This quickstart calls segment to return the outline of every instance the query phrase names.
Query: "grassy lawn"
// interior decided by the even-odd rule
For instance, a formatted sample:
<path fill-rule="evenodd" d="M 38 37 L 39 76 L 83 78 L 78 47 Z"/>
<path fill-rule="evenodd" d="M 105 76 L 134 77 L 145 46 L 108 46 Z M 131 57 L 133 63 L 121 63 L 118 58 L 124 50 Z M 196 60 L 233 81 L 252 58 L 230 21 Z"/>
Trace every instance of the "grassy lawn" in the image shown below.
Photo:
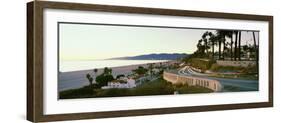
<path fill-rule="evenodd" d="M 224 89 L 229 90 L 231 90 L 233 92 L 238 92 L 243 91 L 238 87 L 229 85 L 225 85 L 224 88 Z"/>
<path fill-rule="evenodd" d="M 84 98 L 105 97 L 113 97 L 132 96 L 136 96 L 157 95 L 169 95 L 174 94 L 175 90 L 176 91 L 180 94 L 204 93 L 209 93 L 213 92 L 213 91 L 207 88 L 197 86 L 179 85 L 174 85 L 160 78 L 156 80 L 144 83 L 142 85 L 135 87 L 137 88 L 125 89 L 119 89 L 115 88 L 111 89 L 104 89 L 94 88 L 96 87 L 91 88 L 90 86 L 86 86 L 82 88 L 77 89 L 73 89 L 60 92 L 60 99 L 65 99 Z"/>
<path fill-rule="evenodd" d="M 209 93 L 213 92 L 213 90 L 199 86 L 183 86 L 175 89 L 180 93 L 178 94 L 184 94 L 199 93 Z"/>
<path fill-rule="evenodd" d="M 228 85 L 224 85 L 224 89 L 228 91 L 235 92 L 245 92 L 254 91 L 258 91 L 258 87 L 257 89 L 249 89 L 251 90 L 247 89 L 243 88 L 245 89 L 241 88 L 237 87 L 238 86 Z"/>
<path fill-rule="evenodd" d="M 251 80 L 258 80 L 258 76 L 255 75 L 257 74 L 235 74 L 237 75 L 233 74 L 212 74 L 208 76 L 212 77 L 223 78 L 236 79 Z"/>

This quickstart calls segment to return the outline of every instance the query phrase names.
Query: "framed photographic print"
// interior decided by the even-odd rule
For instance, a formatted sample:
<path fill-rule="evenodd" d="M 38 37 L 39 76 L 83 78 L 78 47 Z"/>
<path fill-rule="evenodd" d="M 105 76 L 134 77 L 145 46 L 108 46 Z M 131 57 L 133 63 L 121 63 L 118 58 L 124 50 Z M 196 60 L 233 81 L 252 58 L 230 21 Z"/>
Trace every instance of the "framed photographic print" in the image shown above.
<path fill-rule="evenodd" d="M 27 116 L 28 120 L 38 122 L 116 117 L 176 113 L 253 108 L 273 106 L 273 16 L 224 13 L 178 10 L 134 7 L 71 3 L 39 1 L 27 3 Z"/>

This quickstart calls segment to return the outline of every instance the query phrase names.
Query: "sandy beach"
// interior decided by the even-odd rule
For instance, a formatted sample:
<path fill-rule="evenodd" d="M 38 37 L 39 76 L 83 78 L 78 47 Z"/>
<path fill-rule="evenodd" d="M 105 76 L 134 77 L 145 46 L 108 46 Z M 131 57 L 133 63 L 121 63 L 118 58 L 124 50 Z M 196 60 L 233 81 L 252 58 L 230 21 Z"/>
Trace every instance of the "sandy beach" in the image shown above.
<path fill-rule="evenodd" d="M 63 72 L 59 73 L 58 86 L 58 92 L 66 90 L 71 89 L 79 88 L 84 86 L 89 85 L 89 83 L 86 77 L 86 74 L 89 73 L 95 77 L 97 75 L 99 75 L 103 73 L 103 67 L 102 69 L 98 69 L 98 71 L 96 75 L 95 74 L 93 71 L 93 69 L 89 70 L 85 70 L 69 72 Z M 132 73 L 132 69 L 133 70 L 138 68 L 138 66 L 148 67 L 148 65 L 146 64 L 139 64 L 137 65 L 124 66 L 116 67 L 112 67 L 112 74 L 115 78 L 118 75 L 122 74 L 127 75 Z M 161 63 L 168 64 L 172 63 L 175 61 L 171 61 L 167 62 L 163 62 Z M 160 62 L 158 63 L 154 63 L 155 65 L 159 65 L 160 63 Z"/>

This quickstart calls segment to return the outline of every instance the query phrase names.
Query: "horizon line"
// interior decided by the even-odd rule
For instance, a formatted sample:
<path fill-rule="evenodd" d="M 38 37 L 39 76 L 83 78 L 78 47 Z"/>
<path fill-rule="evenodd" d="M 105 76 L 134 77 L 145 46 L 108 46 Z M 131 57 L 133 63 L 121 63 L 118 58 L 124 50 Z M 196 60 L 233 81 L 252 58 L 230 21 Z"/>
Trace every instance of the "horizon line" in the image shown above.
<path fill-rule="evenodd" d="M 119 56 L 107 58 L 100 59 L 88 58 L 74 59 L 60 59 L 58 60 L 67 61 L 83 61 L 98 60 L 114 60 L 114 58 L 130 57 L 133 57 L 145 55 L 151 55 L 156 54 L 154 55 L 165 54 L 184 54 L 189 55 L 193 53 L 151 53 L 149 54 L 142 54 L 138 55 L 126 56 Z"/>

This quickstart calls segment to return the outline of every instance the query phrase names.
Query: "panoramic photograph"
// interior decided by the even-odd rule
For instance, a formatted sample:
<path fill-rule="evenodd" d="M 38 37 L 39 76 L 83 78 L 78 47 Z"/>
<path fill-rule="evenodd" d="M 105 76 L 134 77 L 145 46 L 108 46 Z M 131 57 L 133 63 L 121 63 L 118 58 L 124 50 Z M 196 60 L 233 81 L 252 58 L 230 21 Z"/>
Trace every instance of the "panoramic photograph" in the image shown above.
<path fill-rule="evenodd" d="M 207 93 L 211 94 L 216 93 L 225 93 L 242 92 L 259 91 L 259 31 L 255 30 L 238 30 L 179 27 L 168 27 L 140 25 L 95 24 L 85 23 L 79 23 L 59 22 L 58 27 L 58 99 L 100 98 L 111 97 L 169 95 L 194 94 Z"/>

